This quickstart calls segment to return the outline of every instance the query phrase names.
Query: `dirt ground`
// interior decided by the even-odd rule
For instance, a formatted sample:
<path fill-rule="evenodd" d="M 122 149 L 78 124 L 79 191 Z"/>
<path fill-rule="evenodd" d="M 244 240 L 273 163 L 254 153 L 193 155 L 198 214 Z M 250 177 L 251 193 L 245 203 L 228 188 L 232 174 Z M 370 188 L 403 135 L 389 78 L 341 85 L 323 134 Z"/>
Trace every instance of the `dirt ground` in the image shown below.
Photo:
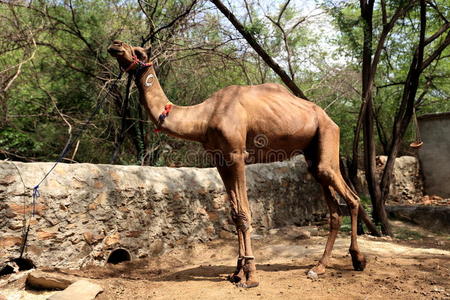
<path fill-rule="evenodd" d="M 301 228 L 312 233 L 311 238 L 305 239 L 290 228 L 274 231 L 270 235 L 253 237 L 260 286 L 252 289 L 238 288 L 226 280 L 226 276 L 232 272 L 236 257 L 236 241 L 223 239 L 196 245 L 186 250 L 174 250 L 160 257 L 101 267 L 89 267 L 82 270 L 46 270 L 53 272 L 70 274 L 85 278 L 102 286 L 105 291 L 95 299 L 243 299 L 323 299 L 450 299 L 450 237 L 446 235 L 433 234 L 422 229 L 394 221 L 396 233 L 401 239 L 374 238 L 365 236 L 359 238 L 361 250 L 365 253 L 368 259 L 368 266 L 364 272 L 353 271 L 350 257 L 347 253 L 349 242 L 348 232 L 341 234 L 335 244 L 332 262 L 326 273 L 314 281 L 306 277 L 306 273 L 320 257 L 326 241 L 326 230 L 314 228 Z M 36 292 L 22 290 L 24 278 L 6 286 L 0 287 L 0 300 L 2 295 L 7 299 L 45 299 L 54 292 Z"/>

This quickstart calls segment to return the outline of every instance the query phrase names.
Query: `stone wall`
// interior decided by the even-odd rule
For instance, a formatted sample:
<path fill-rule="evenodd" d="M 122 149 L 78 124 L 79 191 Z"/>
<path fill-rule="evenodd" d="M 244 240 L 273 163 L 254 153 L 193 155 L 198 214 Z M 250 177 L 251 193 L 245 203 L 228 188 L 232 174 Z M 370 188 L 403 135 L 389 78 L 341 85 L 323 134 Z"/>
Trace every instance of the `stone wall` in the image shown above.
<path fill-rule="evenodd" d="M 387 200 L 387 205 L 397 205 L 401 203 L 414 204 L 422 198 L 423 194 L 423 185 L 419 162 L 414 156 L 403 156 L 397 158 L 394 164 L 393 177 L 390 187 L 390 193 Z M 370 198 L 364 171 L 359 170 L 358 173 L 358 189 L 365 197 Z M 387 160 L 387 156 L 379 156 L 376 158 L 377 168 L 377 173 L 381 181 L 382 172 Z"/>
<path fill-rule="evenodd" d="M 419 152 L 419 156 L 424 178 L 424 190 L 427 195 L 437 195 L 444 198 L 450 198 L 450 133 L 450 112 L 445 113 L 424 115 L 419 118 L 419 123 L 420 133 L 424 143 Z"/>
<path fill-rule="evenodd" d="M 51 167 L 54 163 L 25 163 L 0 161 L 0 262 L 19 256 L 25 217 L 31 224 L 26 254 L 37 266 L 52 266 L 76 268 L 88 264 L 104 264 L 113 249 L 126 248 L 135 259 L 158 255 L 171 248 L 182 247 L 220 237 L 234 237 L 234 225 L 231 220 L 228 200 L 218 173 L 215 169 L 180 168 L 79 164 L 59 164 L 40 187 L 41 196 L 37 201 L 35 218 L 30 220 L 32 208 L 31 189 Z M 301 156 L 292 160 L 279 163 L 252 165 L 246 168 L 249 199 L 253 216 L 253 228 L 258 233 L 263 233 L 272 228 L 295 224 L 302 225 L 324 220 L 327 213 L 320 187 L 307 172 L 305 160 Z M 421 196 L 421 187 L 417 160 L 413 157 L 402 157 L 397 159 L 394 171 L 394 178 L 389 204 L 408 201 Z M 378 163 L 383 164 L 386 159 L 381 157 Z"/>
<path fill-rule="evenodd" d="M 397 219 L 415 224 L 423 227 L 428 230 L 433 231 L 440 234 L 450 234 L 450 207 L 446 206 L 391 206 L 387 207 L 387 211 L 389 218 Z"/>
<path fill-rule="evenodd" d="M 26 254 L 37 266 L 51 266 L 75 268 L 88 264 L 103 264 L 113 249 L 126 248 L 135 259 L 157 255 L 171 248 L 209 240 L 219 236 L 228 237 L 233 235 L 234 227 L 230 218 L 228 201 L 220 179 L 215 169 L 178 168 L 99 165 L 86 164 L 59 164 L 39 189 L 41 194 L 36 205 L 36 217 L 32 219 Z M 256 232 L 264 232 L 274 227 L 292 224 L 302 225 L 323 219 L 326 215 L 326 207 L 319 187 L 306 171 L 306 162 L 300 157 L 287 162 L 247 166 L 248 190 L 253 216 L 253 226 Z M 32 210 L 31 199 L 31 189 L 51 167 L 53 163 L 23 163 L 2 161 L 0 165 L 0 261 L 18 257 L 22 238 L 25 216 L 29 219 Z"/>

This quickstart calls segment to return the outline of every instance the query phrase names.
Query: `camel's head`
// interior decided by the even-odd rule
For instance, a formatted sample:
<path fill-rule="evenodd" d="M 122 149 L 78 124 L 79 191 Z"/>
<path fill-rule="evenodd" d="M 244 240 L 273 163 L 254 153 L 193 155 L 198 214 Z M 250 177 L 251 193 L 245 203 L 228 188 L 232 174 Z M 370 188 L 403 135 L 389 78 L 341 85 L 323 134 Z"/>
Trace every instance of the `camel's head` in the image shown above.
<path fill-rule="evenodd" d="M 143 63 L 149 63 L 149 49 L 145 49 L 141 47 L 133 47 L 123 42 L 118 40 L 114 40 L 110 46 L 108 47 L 108 51 L 110 55 L 116 58 L 121 68 L 127 72 L 131 72 L 135 70 L 138 66 L 136 63 L 136 58 Z"/>

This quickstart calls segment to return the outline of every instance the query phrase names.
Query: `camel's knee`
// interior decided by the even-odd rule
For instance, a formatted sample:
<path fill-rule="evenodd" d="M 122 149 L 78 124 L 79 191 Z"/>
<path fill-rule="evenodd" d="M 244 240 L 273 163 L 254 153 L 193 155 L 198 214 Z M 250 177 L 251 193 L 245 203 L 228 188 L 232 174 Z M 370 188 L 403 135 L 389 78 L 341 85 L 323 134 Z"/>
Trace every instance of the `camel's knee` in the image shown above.
<path fill-rule="evenodd" d="M 245 150 L 234 150 L 227 156 L 228 158 L 228 162 L 231 164 L 241 163 L 245 161 L 248 157 L 249 155 L 247 151 Z"/>
<path fill-rule="evenodd" d="M 335 173 L 333 169 L 331 167 L 327 166 L 319 165 L 316 169 L 314 173 L 317 180 L 322 184 L 330 185 L 334 180 L 335 178 Z"/>
<path fill-rule="evenodd" d="M 251 219 L 250 215 L 242 212 L 238 212 L 234 210 L 232 210 L 231 215 L 233 221 L 237 229 L 242 231 L 243 232 L 249 231 L 251 223 Z"/>
<path fill-rule="evenodd" d="M 359 198 L 349 197 L 348 198 L 347 202 L 346 200 L 349 209 L 350 209 L 351 212 L 355 212 L 358 213 L 359 207 L 360 205 Z"/>
<path fill-rule="evenodd" d="M 332 213 L 330 213 L 330 219 L 329 221 L 330 225 L 330 229 L 333 230 L 339 230 L 341 224 L 342 218 L 342 216 L 338 214 L 340 213 L 334 212 Z"/>

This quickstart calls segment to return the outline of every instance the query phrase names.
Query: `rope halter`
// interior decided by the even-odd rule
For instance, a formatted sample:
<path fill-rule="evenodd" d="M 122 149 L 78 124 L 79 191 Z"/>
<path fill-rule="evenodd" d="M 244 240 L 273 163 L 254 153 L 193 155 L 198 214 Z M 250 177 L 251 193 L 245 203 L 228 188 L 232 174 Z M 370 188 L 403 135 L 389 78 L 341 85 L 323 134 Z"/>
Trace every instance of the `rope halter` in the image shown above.
<path fill-rule="evenodd" d="M 124 72 L 126 72 L 130 71 L 133 66 L 137 65 L 136 71 L 138 71 L 143 68 L 152 66 L 154 64 L 150 62 L 149 63 L 145 63 L 139 60 L 137 56 L 133 55 L 132 57 L 133 61 L 131 63 Z"/>

